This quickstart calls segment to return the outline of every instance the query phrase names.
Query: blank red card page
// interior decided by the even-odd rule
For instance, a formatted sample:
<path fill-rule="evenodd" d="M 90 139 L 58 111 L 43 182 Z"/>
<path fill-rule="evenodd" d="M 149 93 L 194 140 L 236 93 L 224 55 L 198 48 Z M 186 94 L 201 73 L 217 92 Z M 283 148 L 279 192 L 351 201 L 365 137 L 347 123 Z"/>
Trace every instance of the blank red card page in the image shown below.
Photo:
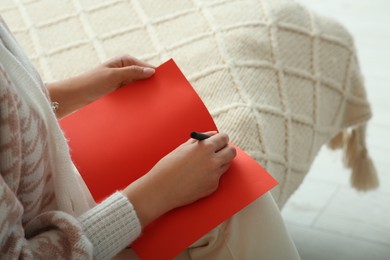
<path fill-rule="evenodd" d="M 170 60 L 156 69 L 156 73 L 149 79 L 132 83 L 62 119 L 60 123 L 69 142 L 72 158 L 96 201 L 100 201 L 114 192 L 123 188 L 149 171 L 156 162 L 179 145 L 187 140 L 191 131 L 202 131 L 218 130 L 204 104 L 174 62 Z M 142 234 L 131 246 L 142 259 L 171 259 L 206 233 L 275 186 L 277 183 L 260 165 L 237 147 L 238 153 L 229 170 L 221 178 L 219 189 L 213 194 L 190 205 L 173 210 L 152 223 L 143 230 Z"/>

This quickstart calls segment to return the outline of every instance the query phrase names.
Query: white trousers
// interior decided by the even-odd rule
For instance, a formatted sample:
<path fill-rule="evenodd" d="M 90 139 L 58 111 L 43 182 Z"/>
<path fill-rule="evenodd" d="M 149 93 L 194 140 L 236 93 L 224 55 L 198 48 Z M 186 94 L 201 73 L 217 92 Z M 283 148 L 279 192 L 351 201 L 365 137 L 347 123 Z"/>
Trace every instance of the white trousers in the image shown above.
<path fill-rule="evenodd" d="M 258 259 L 271 260 L 296 260 L 300 259 L 296 248 L 290 236 L 287 231 L 279 210 L 270 193 L 266 193 L 239 212 L 218 226 L 198 240 L 187 249 L 174 259 L 177 260 L 187 260 L 191 259 L 208 260 L 254 260 Z M 124 252 L 120 255 L 122 259 L 138 259 L 133 252 Z"/>

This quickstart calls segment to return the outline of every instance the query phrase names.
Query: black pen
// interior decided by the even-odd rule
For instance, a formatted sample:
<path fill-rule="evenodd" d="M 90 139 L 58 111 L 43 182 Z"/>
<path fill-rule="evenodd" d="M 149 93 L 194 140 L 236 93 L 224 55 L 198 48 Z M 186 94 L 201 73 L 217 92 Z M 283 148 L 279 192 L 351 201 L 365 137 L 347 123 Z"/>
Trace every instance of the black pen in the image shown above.
<path fill-rule="evenodd" d="M 200 141 L 206 139 L 210 137 L 211 136 L 202 133 L 196 132 L 191 132 L 190 137 L 192 138 Z"/>

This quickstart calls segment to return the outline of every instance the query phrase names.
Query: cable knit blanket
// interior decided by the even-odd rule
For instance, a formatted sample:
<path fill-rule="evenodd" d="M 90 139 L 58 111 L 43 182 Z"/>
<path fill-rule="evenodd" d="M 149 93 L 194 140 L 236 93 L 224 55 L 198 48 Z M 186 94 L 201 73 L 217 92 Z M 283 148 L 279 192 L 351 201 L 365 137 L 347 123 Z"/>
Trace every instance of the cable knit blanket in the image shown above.
<path fill-rule="evenodd" d="M 338 23 L 314 13 L 292 0 L 169 0 L 165 1 L 143 0 L 111 0 L 101 1 L 83 0 L 61 1 L 39 0 L 23 1 L 1 1 L 0 11 L 13 32 L 47 81 L 61 79 L 88 69 L 113 56 L 124 54 L 129 54 L 156 65 L 173 57 L 207 106 L 220 130 L 228 133 L 233 141 L 266 168 L 281 183 L 271 192 L 281 208 L 303 180 L 320 148 L 334 137 L 331 146 L 345 149 L 345 163 L 353 170 L 352 184 L 363 191 L 377 186 L 375 171 L 365 145 L 365 125 L 371 115 L 352 39 L 348 32 Z"/>

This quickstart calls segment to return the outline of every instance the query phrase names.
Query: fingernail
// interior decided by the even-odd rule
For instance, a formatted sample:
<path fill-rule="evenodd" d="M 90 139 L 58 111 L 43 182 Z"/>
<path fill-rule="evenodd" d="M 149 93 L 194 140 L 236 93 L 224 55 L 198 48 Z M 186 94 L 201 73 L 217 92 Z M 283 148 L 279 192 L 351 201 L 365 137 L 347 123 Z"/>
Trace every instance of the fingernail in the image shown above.
<path fill-rule="evenodd" d="M 150 76 L 154 74 L 155 73 L 155 69 L 147 67 L 145 68 L 143 68 L 143 73 L 146 75 Z"/>

